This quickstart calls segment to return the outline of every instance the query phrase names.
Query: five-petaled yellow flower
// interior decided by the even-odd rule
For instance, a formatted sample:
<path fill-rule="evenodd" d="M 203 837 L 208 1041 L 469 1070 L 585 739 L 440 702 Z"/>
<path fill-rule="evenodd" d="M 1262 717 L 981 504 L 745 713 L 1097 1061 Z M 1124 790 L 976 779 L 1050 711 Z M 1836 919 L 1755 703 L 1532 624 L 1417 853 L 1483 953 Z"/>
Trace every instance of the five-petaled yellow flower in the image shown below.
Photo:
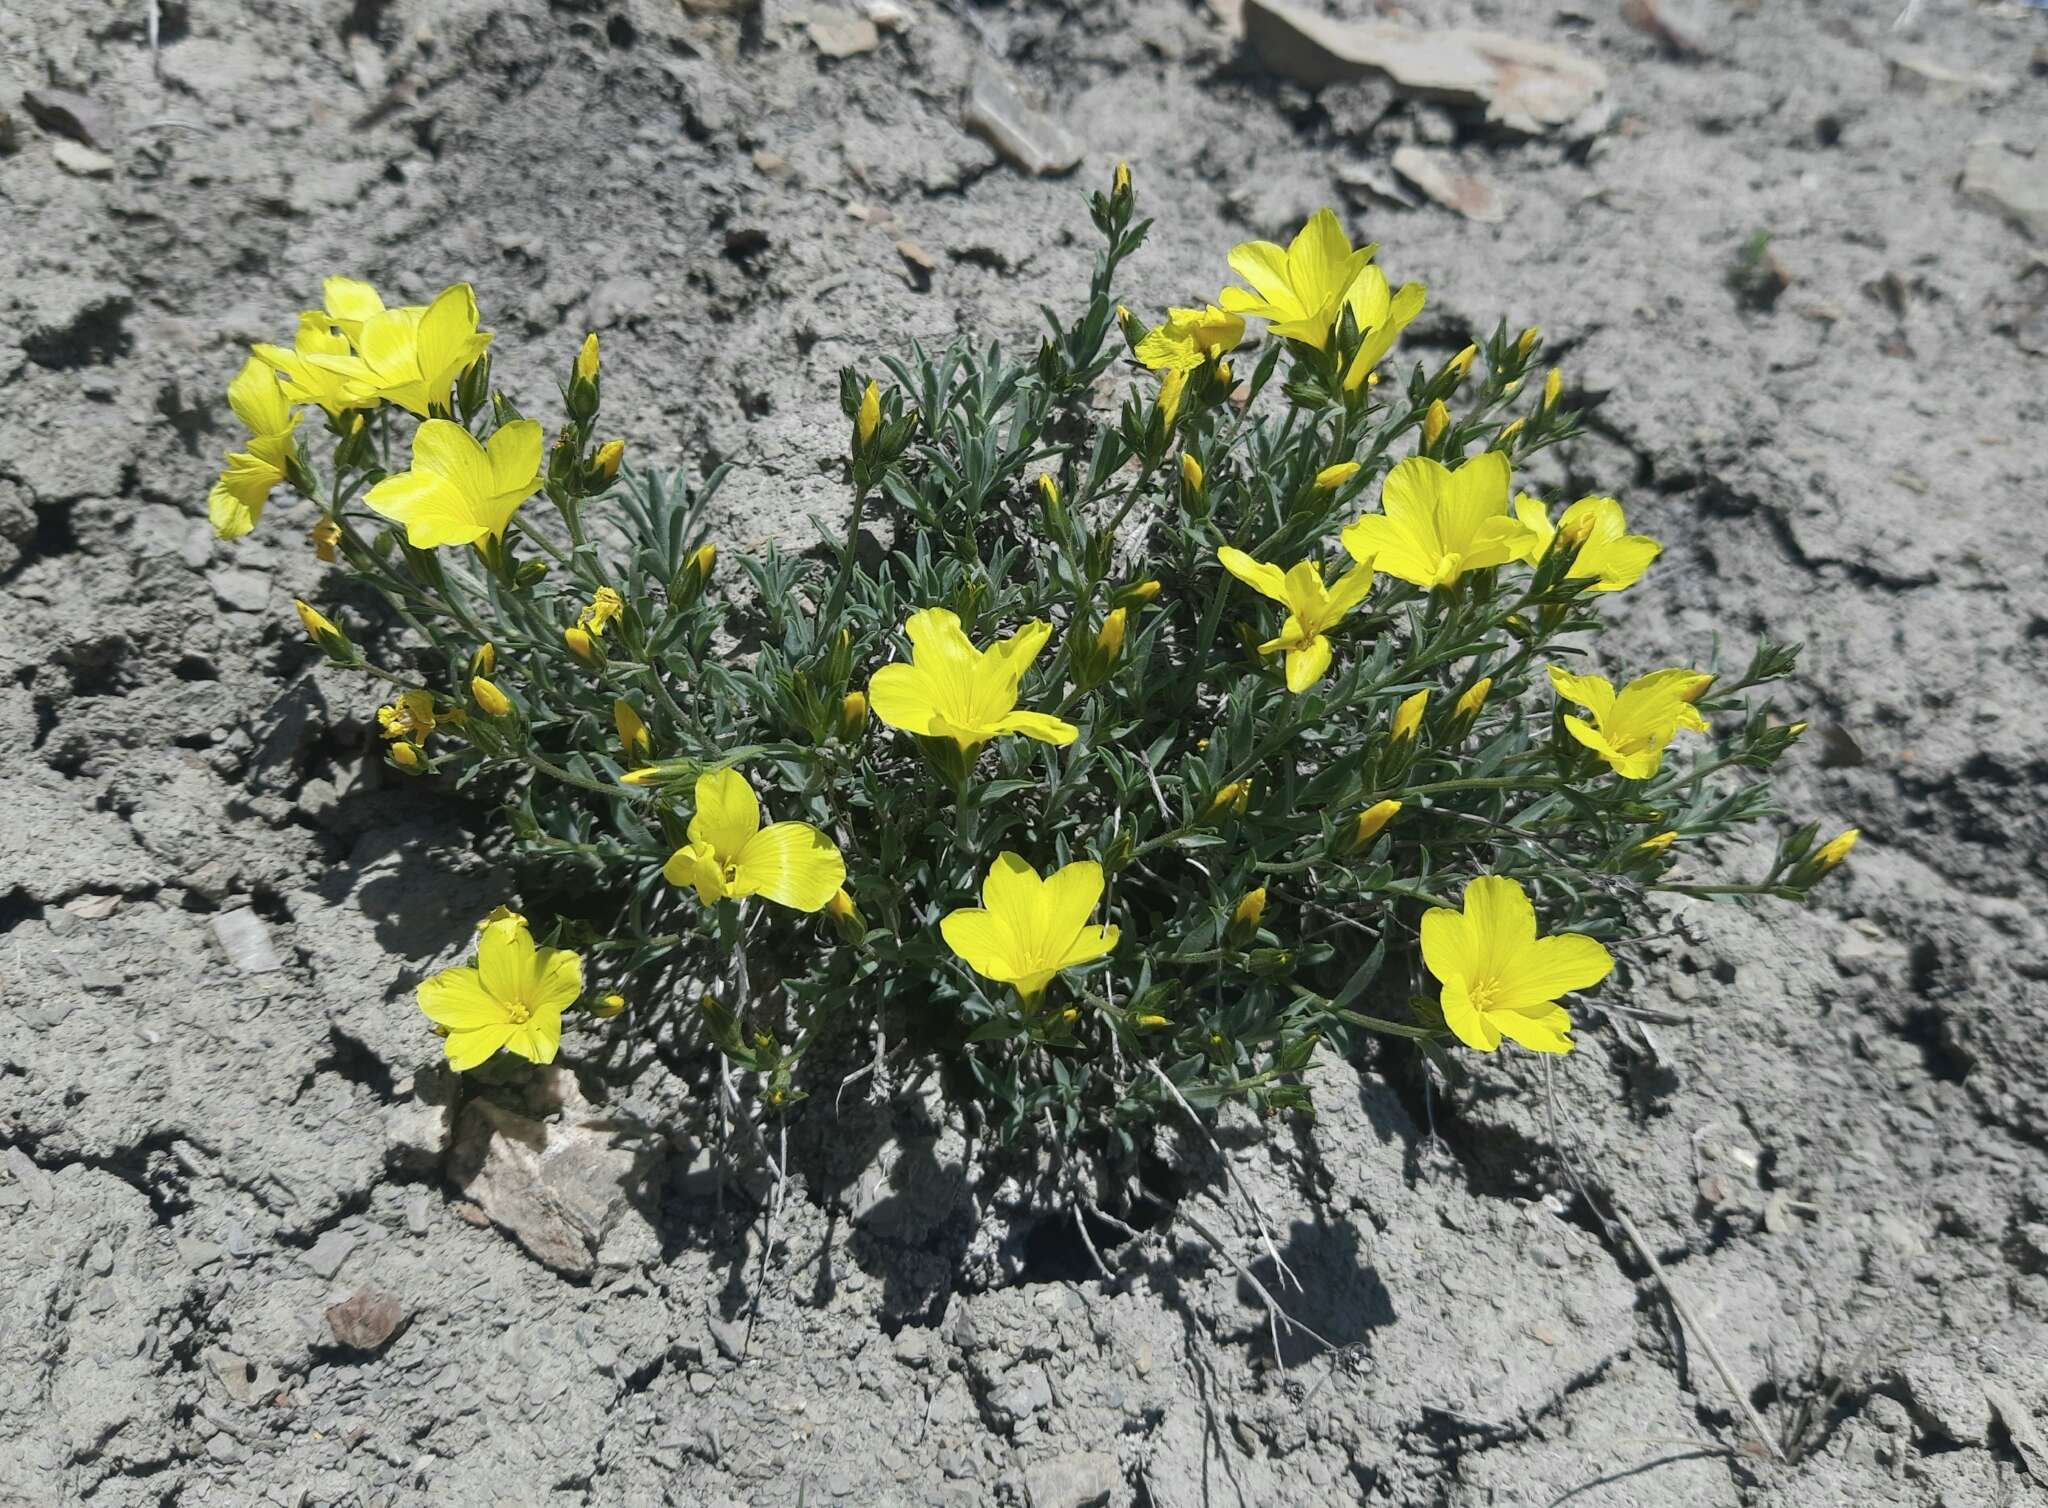
<path fill-rule="evenodd" d="M 1527 494 L 1518 494 L 1514 503 L 1518 518 L 1531 533 L 1520 558 L 1533 567 L 1555 546 L 1576 551 L 1568 571 L 1568 578 L 1594 578 L 1588 592 L 1616 592 L 1636 583 L 1662 551 L 1662 544 L 1646 536 L 1629 535 L 1621 503 L 1611 497 L 1588 496 L 1568 506 L 1553 526 L 1545 504 Z"/>
<path fill-rule="evenodd" d="M 1378 266 L 1370 263 L 1360 269 L 1346 294 L 1343 304 L 1350 310 L 1363 340 L 1345 372 L 1344 385 L 1347 390 L 1357 389 L 1389 353 L 1402 331 L 1421 313 L 1427 295 L 1422 284 L 1408 283 L 1393 291 Z"/>
<path fill-rule="evenodd" d="M 1441 985 L 1441 1004 L 1446 1023 L 1463 1044 L 1481 1051 L 1495 1051 L 1504 1036 L 1538 1052 L 1561 1053 L 1571 1051 L 1571 1020 L 1558 997 L 1597 985 L 1614 967 L 1609 950 L 1591 937 L 1570 933 L 1538 938 L 1534 910 L 1521 883 L 1507 877 L 1481 876 L 1466 885 L 1462 912 L 1438 906 L 1423 914 L 1421 940 L 1425 965 Z"/>
<path fill-rule="evenodd" d="M 1372 583 L 1373 565 L 1369 560 L 1356 565 L 1332 585 L 1326 586 L 1320 564 L 1312 560 L 1298 562 L 1283 573 L 1277 565 L 1259 562 L 1244 552 L 1228 546 L 1219 549 L 1218 557 L 1229 572 L 1265 596 L 1286 606 L 1289 612 L 1278 635 L 1259 646 L 1261 655 L 1285 650 L 1286 683 L 1290 691 L 1301 695 L 1317 683 L 1329 668 L 1333 650 L 1327 633 L 1364 600 Z"/>
<path fill-rule="evenodd" d="M 1523 554 L 1530 532 L 1509 510 L 1510 463 L 1504 454 L 1489 450 L 1464 462 L 1454 470 L 1428 457 L 1412 457 L 1393 468 L 1382 487 L 1382 513 L 1365 515 L 1346 528 L 1341 539 L 1355 559 L 1373 562 L 1378 570 L 1423 588 L 1450 586 L 1466 571 L 1501 565 Z"/>
<path fill-rule="evenodd" d="M 333 326 L 331 316 L 317 310 L 301 314 L 293 346 L 290 350 L 267 342 L 252 346 L 252 354 L 282 378 L 286 398 L 295 403 L 316 405 L 336 418 L 351 408 L 372 407 L 377 399 L 353 397 L 348 380 L 335 370 L 316 363 L 314 357 L 347 357 L 351 352 L 350 340 Z"/>
<path fill-rule="evenodd" d="M 912 659 L 877 669 L 869 684 L 869 700 L 875 716 L 892 728 L 928 737 L 952 740 L 968 753 L 995 737 L 1013 733 L 1062 747 L 1075 741 L 1078 728 L 1049 714 L 1015 711 L 1022 679 L 1050 636 L 1050 624 L 1034 620 L 985 651 L 977 650 L 962 629 L 957 615 L 944 608 L 927 608 L 910 616 L 905 627 L 912 646 Z"/>
<path fill-rule="evenodd" d="M 364 406 L 376 399 L 385 399 L 425 419 L 434 409 L 448 411 L 451 390 L 458 375 L 485 352 L 493 336 L 478 329 L 479 313 L 471 285 L 461 282 L 446 289 L 427 306 L 408 306 L 369 313 L 350 337 L 355 348 L 351 354 L 309 353 L 306 361 L 338 376 L 351 406 Z"/>
<path fill-rule="evenodd" d="M 414 435 L 412 469 L 388 477 L 370 489 L 364 501 L 374 511 L 405 526 L 409 543 L 419 549 L 474 543 L 486 537 L 501 538 L 519 505 L 541 487 L 542 431 L 538 421 L 519 419 L 497 430 L 483 446 L 461 425 L 449 420 L 428 419 Z"/>
<path fill-rule="evenodd" d="M 542 1065 L 554 1061 L 560 1041 L 562 1012 L 583 992 L 581 955 L 569 950 L 537 947 L 522 917 L 511 915 L 483 926 L 475 966 L 446 969 L 419 984 L 415 996 L 426 1017 L 448 1029 L 443 1050 L 455 1070 L 466 1071 L 486 1061 L 502 1048 Z"/>
<path fill-rule="evenodd" d="M 1042 879 L 1022 856 L 1006 850 L 999 855 L 983 883 L 983 907 L 956 909 L 941 920 L 941 933 L 950 949 L 982 977 L 1014 986 L 1027 1003 L 1036 1001 L 1056 974 L 1104 956 L 1116 948 L 1120 930 L 1114 925 L 1088 926 L 1088 920 L 1105 889 L 1101 865 L 1089 860 L 1071 863 Z"/>
<path fill-rule="evenodd" d="M 1229 265 L 1254 291 L 1226 287 L 1219 298 L 1224 311 L 1267 319 L 1274 335 L 1302 341 L 1320 351 L 1326 344 L 1351 284 L 1376 253 L 1375 244 L 1355 248 L 1330 208 L 1322 208 L 1313 215 L 1285 249 L 1272 242 L 1256 241 L 1239 244 L 1229 253 Z"/>
<path fill-rule="evenodd" d="M 251 356 L 226 389 L 230 407 L 251 433 L 245 450 L 227 454 L 225 468 L 208 495 L 209 518 L 217 535 L 225 539 L 241 537 L 255 528 L 273 487 L 285 477 L 285 467 L 294 454 L 297 414 L 271 367 Z"/>
<path fill-rule="evenodd" d="M 1649 779 L 1660 768 L 1665 748 L 1679 729 L 1705 733 L 1710 726 L 1692 704 L 1714 679 L 1710 674 L 1677 668 L 1648 673 L 1628 683 L 1618 694 L 1610 681 L 1597 675 L 1576 675 L 1552 665 L 1547 673 L 1558 696 L 1589 711 L 1591 719 L 1567 715 L 1563 723 L 1573 738 L 1599 755 L 1617 774 L 1629 779 Z"/>
<path fill-rule="evenodd" d="M 677 850 L 665 864 L 663 874 L 671 884 L 694 886 L 703 904 L 758 895 L 771 902 L 805 912 L 815 912 L 826 906 L 846 878 L 845 864 L 839 850 L 825 834 L 805 822 L 784 821 L 762 826 L 759 801 L 745 779 L 732 769 L 707 772 L 695 781 L 696 810 L 687 828 L 688 846 Z"/>
<path fill-rule="evenodd" d="M 1190 371 L 1200 367 L 1205 360 L 1233 350 L 1243 339 L 1245 324 L 1244 318 L 1211 304 L 1201 309 L 1170 307 L 1168 320 L 1141 339 L 1133 352 L 1141 363 L 1150 369 Z"/>

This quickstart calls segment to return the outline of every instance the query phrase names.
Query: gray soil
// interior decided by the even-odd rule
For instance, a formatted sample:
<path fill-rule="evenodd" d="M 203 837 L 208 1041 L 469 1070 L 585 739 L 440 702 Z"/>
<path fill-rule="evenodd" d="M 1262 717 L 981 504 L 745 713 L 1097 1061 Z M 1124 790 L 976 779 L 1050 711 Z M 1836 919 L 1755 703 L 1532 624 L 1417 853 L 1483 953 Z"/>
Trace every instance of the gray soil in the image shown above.
<path fill-rule="evenodd" d="M 2048 1501 L 2047 767 L 2040 752 L 2048 402 L 2048 207 L 2048 10 L 1994 3 L 1716 3 L 1656 7 L 1711 51 L 1678 56 L 1602 0 L 1539 6 L 1419 0 L 1418 23 L 1493 25 L 1564 45 L 1608 70 L 1607 118 L 1524 140 L 1370 82 L 1310 91 L 1257 64 L 1220 16 L 1192 3 L 966 8 L 909 0 L 878 38 L 785 0 L 737 17 L 662 0 L 166 1 L 153 57 L 143 1 L 1 11 L 0 553 L 0 1505 L 888 1504 L 1981 1505 Z M 1319 1063 L 1313 1125 L 1217 1124 L 1222 1158 L 1183 1126 L 1145 1164 L 1148 1231 L 1092 1230 L 1116 1281 L 1096 1277 L 1057 1180 L 984 1157 L 923 1092 L 813 1100 L 793 1124 L 780 1200 L 746 1142 L 719 1158 L 703 1060 L 621 1024 L 571 1035 L 572 1073 L 452 1100 L 409 991 L 513 885 L 472 853 L 486 810 L 380 770 L 367 683 L 317 668 L 289 613 L 294 593 L 370 618 L 305 547 L 305 511 L 280 501 L 251 540 L 215 544 L 202 500 L 234 423 L 219 395 L 247 340 L 283 338 L 326 272 L 349 271 L 409 299 L 469 277 L 500 340 L 500 381 L 539 407 L 585 329 L 603 333 L 609 421 L 643 460 L 738 463 L 716 523 L 727 544 L 798 541 L 842 506 L 835 373 L 916 335 L 1031 334 L 1039 301 L 1069 304 L 1092 250 L 1080 197 L 1125 157 L 1159 226 L 1129 293 L 1147 311 L 1215 291 L 1226 246 L 1338 202 L 1431 297 L 1406 349 L 1434 362 L 1497 320 L 1540 324 L 1596 418 L 1563 467 L 1671 546 L 1622 613 L 1642 665 L 1745 649 L 1765 628 L 1808 646 L 1788 701 L 1817 731 L 1783 769 L 1787 804 L 1867 837 L 1808 912 L 1690 905 L 1634 957 L 1623 999 L 1662 1023 L 1596 1011 L 1557 1070 L 1506 1055 L 1430 1091 L 1406 1054 Z M 1086 154 L 1071 178 L 1027 176 L 959 124 L 970 70 L 994 64 L 1051 109 Z M 1499 195 L 1497 224 L 1371 198 L 1402 145 L 1439 149 Z M 1999 137 L 2009 210 L 1958 181 L 1983 136 Z M 54 84 L 89 96 L 88 120 L 43 122 L 21 100 Z M 1336 1349 L 1270 1326 L 1253 1278 Z M 1738 1413 L 1723 1367 L 1789 1457 L 1778 1464 Z M 1729 280 L 1757 231 L 1775 236 L 1748 292 Z M 1301 1290 L 1284 1284 L 1246 1209 L 1250 1193 Z"/>

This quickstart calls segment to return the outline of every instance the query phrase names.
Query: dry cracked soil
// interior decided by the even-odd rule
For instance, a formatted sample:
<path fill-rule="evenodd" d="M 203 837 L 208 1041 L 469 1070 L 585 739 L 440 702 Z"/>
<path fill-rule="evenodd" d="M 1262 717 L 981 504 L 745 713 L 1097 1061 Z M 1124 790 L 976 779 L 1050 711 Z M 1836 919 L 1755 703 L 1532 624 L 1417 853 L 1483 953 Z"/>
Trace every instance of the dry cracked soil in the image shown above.
<path fill-rule="evenodd" d="M 1274 5 L 878 3 L 868 10 L 677 0 L 5 0 L 0 34 L 0 1505 L 1107 1505 L 2001 1505 L 2048 1501 L 2047 789 L 2038 669 L 2048 629 L 2048 9 L 1988 0 L 1420 0 L 1384 11 L 1412 27 L 1487 26 L 1558 46 L 1605 74 L 1589 109 L 1531 132 L 1372 74 L 1326 82 L 1327 55 Z M 233 425 L 220 395 L 244 342 L 274 337 L 335 270 L 410 298 L 473 279 L 512 390 L 542 393 L 585 329 L 602 332 L 611 420 L 655 461 L 736 464 L 715 523 L 730 543 L 809 542 L 808 515 L 839 516 L 837 366 L 963 330 L 1030 340 L 1038 302 L 1067 303 L 1091 252 L 1080 192 L 1126 158 L 1159 225 L 1129 292 L 1148 311 L 1216 288 L 1223 248 L 1337 203 L 1431 299 L 1406 348 L 1434 362 L 1498 320 L 1541 324 L 1594 418 L 1560 472 L 1616 491 L 1670 550 L 1625 620 L 1646 661 L 1675 662 L 1770 630 L 1807 646 L 1788 699 L 1817 731 L 1784 768 L 1787 804 L 1866 834 L 1852 864 L 1803 912 L 1689 904 L 1639 952 L 1629 1002 L 1654 1017 L 1597 1012 L 1557 1069 L 1512 1056 L 1439 1093 L 1400 1055 L 1319 1063 L 1314 1124 L 1167 1129 L 1147 1159 L 1148 1229 L 1094 1228 L 1108 1283 L 1039 1177 L 980 1158 L 929 1099 L 813 1104 L 793 1128 L 780 1206 L 752 1154 L 713 1155 L 703 1065 L 619 1024 L 572 1039 L 571 1066 L 522 1086 L 448 1085 L 408 997 L 513 880 L 475 853 L 485 809 L 382 773 L 363 684 L 318 667 L 290 617 L 294 593 L 368 612 L 324 577 L 289 506 L 234 548 L 210 538 L 203 497 Z M 1036 102 L 1005 153 L 961 123 L 978 72 Z M 1286 1287 L 1244 1213 L 1249 1192 L 1301 1288 Z M 1269 1325 L 1255 1280 L 1333 1348 Z"/>

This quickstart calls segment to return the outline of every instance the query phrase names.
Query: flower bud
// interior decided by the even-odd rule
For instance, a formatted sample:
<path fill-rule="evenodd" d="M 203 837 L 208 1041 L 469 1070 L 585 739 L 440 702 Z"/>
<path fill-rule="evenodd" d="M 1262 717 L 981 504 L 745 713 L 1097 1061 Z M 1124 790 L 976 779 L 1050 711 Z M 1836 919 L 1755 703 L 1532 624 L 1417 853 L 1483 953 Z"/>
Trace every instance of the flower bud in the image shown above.
<path fill-rule="evenodd" d="M 531 588 L 545 578 L 549 570 L 549 564 L 546 560 L 535 558 L 520 563 L 514 574 L 515 585 L 521 589 Z"/>
<path fill-rule="evenodd" d="M 1253 788 L 1250 779 L 1241 779 L 1227 784 L 1217 791 L 1204 813 L 1204 821 L 1215 821 L 1226 815 L 1242 815 L 1246 809 Z"/>
<path fill-rule="evenodd" d="M 1258 931 L 1267 902 L 1266 887 L 1260 886 L 1244 894 L 1235 905 L 1227 931 L 1228 939 L 1239 947 L 1250 941 Z"/>
<path fill-rule="evenodd" d="M 600 350 L 598 337 L 594 332 L 586 335 L 575 360 L 573 377 L 586 381 L 596 381 L 600 372 Z"/>
<path fill-rule="evenodd" d="M 1454 387 L 1464 381 L 1469 374 L 1477 353 L 1477 345 L 1469 344 L 1447 362 L 1446 370 L 1451 376 Z"/>
<path fill-rule="evenodd" d="M 1403 803 L 1394 799 L 1383 799 L 1360 813 L 1349 828 L 1342 834 L 1339 845 L 1340 851 L 1347 855 L 1364 851 L 1402 808 Z"/>
<path fill-rule="evenodd" d="M 623 699 L 615 699 L 613 707 L 614 722 L 624 756 L 628 759 L 646 760 L 652 757 L 651 738 L 643 720 L 631 703 Z"/>
<path fill-rule="evenodd" d="M 623 1013 L 627 1005 L 626 997 L 622 993 L 608 992 L 597 998 L 590 1008 L 592 1015 L 602 1019 L 610 1019 Z"/>
<path fill-rule="evenodd" d="M 1155 1013 L 1145 1013 L 1136 1015 L 1132 1019 L 1134 1025 L 1141 1029 L 1157 1029 L 1165 1027 L 1169 1024 L 1168 1020 L 1165 1016 Z"/>
<path fill-rule="evenodd" d="M 325 649 L 328 641 L 341 638 L 341 631 L 331 621 L 305 601 L 295 598 L 293 604 L 309 639 L 318 647 Z"/>
<path fill-rule="evenodd" d="M 597 651 L 595 641 L 587 631 L 577 625 L 564 628 L 563 635 L 566 646 L 577 659 L 586 663 L 594 663 Z"/>
<path fill-rule="evenodd" d="M 717 556 L 715 544 L 706 543 L 693 552 L 670 587 L 670 597 L 674 606 L 687 606 L 696 601 L 705 588 L 712 574 Z"/>
<path fill-rule="evenodd" d="M 1111 195 L 1113 199 L 1126 200 L 1130 198 L 1133 192 L 1131 175 L 1127 162 L 1119 160 L 1113 172 Z"/>
<path fill-rule="evenodd" d="M 1651 854 L 1658 854 L 1669 848 L 1680 836 L 1675 830 L 1666 830 L 1641 841 L 1637 846 L 1638 851 Z"/>
<path fill-rule="evenodd" d="M 1820 847 L 1814 857 L 1817 878 L 1838 866 L 1846 859 L 1859 840 L 1860 829 L 1850 828 Z"/>
<path fill-rule="evenodd" d="M 1124 641 L 1127 627 L 1127 609 L 1118 606 L 1108 614 L 1096 637 L 1095 646 L 1096 652 L 1104 666 L 1114 659 L 1120 651 Z"/>
<path fill-rule="evenodd" d="M 865 449 L 873 439 L 881 420 L 881 393 L 877 381 L 870 379 L 866 386 L 859 404 L 856 417 L 856 437 L 858 449 Z"/>
<path fill-rule="evenodd" d="M 1525 359 L 1532 353 L 1541 340 L 1540 327 L 1531 326 L 1523 331 L 1517 341 L 1516 351 L 1519 356 Z"/>
<path fill-rule="evenodd" d="M 859 691 L 852 691 L 844 697 L 841 704 L 837 730 L 840 738 L 847 743 L 857 743 L 865 733 L 869 709 L 866 695 Z"/>
<path fill-rule="evenodd" d="M 488 676 L 494 671 L 497 658 L 493 643 L 485 642 L 474 651 L 469 663 L 469 668 L 472 676 Z"/>
<path fill-rule="evenodd" d="M 1316 491 L 1329 492 L 1340 488 L 1362 469 L 1361 463 L 1354 461 L 1345 461 L 1325 467 L 1316 474 L 1313 484 Z"/>
<path fill-rule="evenodd" d="M 841 887 L 827 903 L 825 909 L 829 918 L 843 941 L 850 945 L 857 944 L 867 935 L 865 921 L 848 891 Z"/>
<path fill-rule="evenodd" d="M 615 438 L 601 446 L 595 454 L 591 463 L 593 473 L 602 486 L 609 486 L 617 477 L 625 451 L 624 440 Z"/>
<path fill-rule="evenodd" d="M 1484 705 L 1493 684 L 1492 677 L 1483 677 L 1460 696 L 1454 706 L 1451 722 L 1450 736 L 1454 739 L 1461 739 L 1470 731 Z"/>
<path fill-rule="evenodd" d="M 490 400 L 491 378 L 491 357 L 486 353 L 465 367 L 458 376 L 455 391 L 458 412 L 465 424 L 483 409 Z"/>
<path fill-rule="evenodd" d="M 1050 473 L 1043 473 L 1037 478 L 1042 504 L 1047 509 L 1057 509 L 1061 501 L 1060 489 L 1056 480 Z"/>
<path fill-rule="evenodd" d="M 635 787 L 648 787 L 695 779 L 704 770 L 701 762 L 689 759 L 673 759 L 660 761 L 628 771 L 619 777 L 622 784 Z"/>
<path fill-rule="evenodd" d="M 600 403 L 599 373 L 600 363 L 597 335 L 587 335 L 575 359 L 566 392 L 567 407 L 571 418 L 579 423 L 587 423 L 596 416 Z"/>
<path fill-rule="evenodd" d="M 1118 326 L 1129 348 L 1134 352 L 1148 333 L 1144 326 L 1126 306 L 1119 304 L 1116 309 L 1115 315 Z"/>
<path fill-rule="evenodd" d="M 1431 693 L 1427 688 L 1413 694 L 1402 701 L 1397 709 L 1392 722 L 1390 737 L 1393 742 L 1398 744 L 1414 740 L 1419 732 Z"/>
<path fill-rule="evenodd" d="M 1162 588 L 1160 581 L 1155 578 L 1147 578 L 1128 589 L 1126 595 L 1133 604 L 1147 605 L 1155 601 L 1160 595 Z"/>
<path fill-rule="evenodd" d="M 1496 440 L 1493 448 L 1504 450 L 1510 448 L 1514 440 L 1526 428 L 1526 419 L 1516 418 L 1503 428 Z"/>
<path fill-rule="evenodd" d="M 503 691 L 487 678 L 479 675 L 472 678 L 470 685 L 472 695 L 479 709 L 487 716 L 494 718 L 504 718 L 513 712 L 513 704 Z"/>
<path fill-rule="evenodd" d="M 392 762 L 401 769 L 413 772 L 419 771 L 423 766 L 423 758 L 418 747 L 408 741 L 400 741 L 390 745 L 389 752 Z"/>
<path fill-rule="evenodd" d="M 1424 448 L 1434 448 L 1444 435 L 1450 424 L 1450 414 L 1442 399 L 1432 401 L 1425 413 L 1422 430 Z"/>
<path fill-rule="evenodd" d="M 1561 369 L 1554 367 L 1549 371 L 1544 385 L 1541 410 L 1547 412 L 1555 407 L 1561 394 L 1562 386 L 1562 378 Z"/>
<path fill-rule="evenodd" d="M 314 524 L 309 535 L 318 560 L 323 563 L 334 563 L 338 557 L 338 548 L 343 536 L 340 526 L 334 520 L 323 518 Z"/>
<path fill-rule="evenodd" d="M 1183 482 L 1187 492 L 1196 498 L 1202 496 L 1205 486 L 1205 474 L 1201 463 L 1191 454 L 1183 452 L 1180 459 L 1180 468 Z"/>

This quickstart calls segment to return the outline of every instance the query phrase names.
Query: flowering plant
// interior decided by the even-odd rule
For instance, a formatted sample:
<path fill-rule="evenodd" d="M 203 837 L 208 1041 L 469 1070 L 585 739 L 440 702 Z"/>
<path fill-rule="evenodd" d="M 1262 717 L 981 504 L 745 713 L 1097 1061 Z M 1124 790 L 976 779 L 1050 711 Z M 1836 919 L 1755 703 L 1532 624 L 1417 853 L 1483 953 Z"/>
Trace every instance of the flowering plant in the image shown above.
<path fill-rule="evenodd" d="M 1116 273 L 1147 235 L 1124 171 L 1090 206 L 1103 241 L 1084 306 L 1024 357 L 963 341 L 841 374 L 851 518 L 813 557 L 771 551 L 722 572 L 704 523 L 723 474 L 635 472 L 598 429 L 603 381 L 595 336 L 566 370 L 553 441 L 491 384 L 490 339 L 463 284 L 421 308 L 388 309 L 366 285 L 335 278 L 289 348 L 258 346 L 231 393 L 253 436 L 213 492 L 221 533 L 247 532 L 280 482 L 314 504 L 316 548 L 380 594 L 411 638 L 400 658 L 377 666 L 331 617 L 300 603 L 308 634 L 331 659 L 394 686 L 380 717 L 389 762 L 409 775 L 501 790 L 520 853 L 579 880 L 544 930 L 509 912 L 485 921 L 476 966 L 438 974 L 419 994 L 458 1069 L 502 1051 L 548 1060 L 578 1000 L 590 1031 L 650 1030 L 680 1016 L 776 1111 L 817 1087 L 936 1060 L 993 1132 L 1133 1126 L 1169 1100 L 1305 1107 L 1313 1046 L 1382 1033 L 1442 1060 L 1451 1050 L 1568 1052 L 1578 1010 L 1618 1004 L 1612 976 L 1665 894 L 1801 898 L 1855 840 L 1789 831 L 1758 880 L 1693 879 L 1716 836 L 1775 815 L 1767 772 L 1800 735 L 1752 697 L 1792 668 L 1793 649 L 1765 641 L 1743 666 L 1622 666 L 1600 641 L 1602 603 L 1644 581 L 1660 550 L 1609 496 L 1554 505 L 1515 486 L 1520 464 L 1578 431 L 1556 370 L 1530 384 L 1541 337 L 1498 330 L 1432 370 L 1391 366 L 1395 342 L 1425 303 L 1321 210 L 1286 247 L 1252 241 L 1228 258 L 1243 284 L 1149 327 L 1115 300 Z M 295 431 L 308 411 L 324 413 L 331 454 L 318 473 Z M 894 529 L 886 552 L 862 549 L 870 522 Z"/>

